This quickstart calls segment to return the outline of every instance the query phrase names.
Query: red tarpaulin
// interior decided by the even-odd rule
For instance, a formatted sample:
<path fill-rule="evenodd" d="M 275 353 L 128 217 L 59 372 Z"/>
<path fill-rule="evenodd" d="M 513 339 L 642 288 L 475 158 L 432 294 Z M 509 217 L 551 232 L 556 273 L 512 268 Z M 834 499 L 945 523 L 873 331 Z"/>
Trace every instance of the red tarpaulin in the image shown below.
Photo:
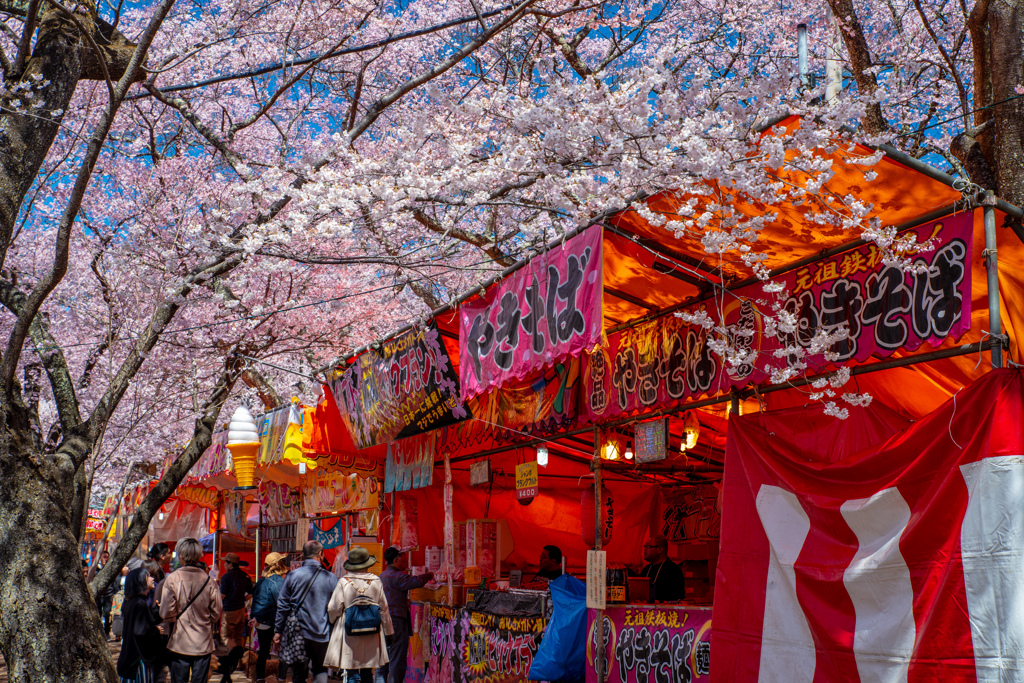
<path fill-rule="evenodd" d="M 1020 680 L 1024 670 L 1024 374 L 1008 368 L 989 373 L 917 423 L 901 430 L 901 419 L 876 408 L 852 411 L 848 421 L 838 424 L 802 410 L 749 415 L 732 421 L 726 459 L 721 552 L 718 566 L 712 644 L 714 681 L 784 681 L 788 683 L 850 681 L 955 681 Z"/>

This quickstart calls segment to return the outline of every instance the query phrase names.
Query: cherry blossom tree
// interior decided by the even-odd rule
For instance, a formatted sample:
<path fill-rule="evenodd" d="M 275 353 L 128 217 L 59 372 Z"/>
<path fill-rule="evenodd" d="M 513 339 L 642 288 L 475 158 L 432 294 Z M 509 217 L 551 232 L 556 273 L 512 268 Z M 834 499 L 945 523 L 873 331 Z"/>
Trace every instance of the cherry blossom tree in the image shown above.
<path fill-rule="evenodd" d="M 859 142 L 892 144 L 1019 204 L 1024 202 L 1019 183 L 1021 33 L 1016 2 L 993 0 L 955 6 L 936 0 L 873 0 L 768 6 L 743 0 L 586 2 L 582 0 L 420 2 L 290 0 L 217 3 L 60 4 L 54 0 L 0 0 L 4 23 L 0 130 L 0 300 L 7 312 L 0 377 L 0 644 L 13 680 L 114 681 L 115 677 L 89 593 L 110 581 L 142 538 L 151 518 L 207 447 L 225 402 L 243 400 L 272 405 L 293 394 L 315 401 L 318 370 L 352 348 L 419 317 L 554 239 L 613 211 L 631 208 L 698 244 L 721 277 L 764 270 L 759 233 L 771 216 L 743 214 L 737 203 L 806 202 L 811 218 L 876 240 L 894 258 L 908 249 L 868 218 L 871 207 L 830 190 L 831 153 Z M 75 557 L 91 493 L 115 488 L 127 463 L 161 459 L 170 452 L 174 461 L 138 510 L 107 568 L 87 588 Z M 810 26 L 812 82 L 796 73 L 796 24 Z M 686 200 L 680 216 L 657 215 L 642 200 L 668 188 Z M 824 73 L 838 65 L 846 87 L 830 98 Z M 742 363 L 722 329 L 716 352 Z M 784 114 L 802 117 L 796 129 L 772 128 Z M 783 333 L 794 324 L 780 308 L 773 323 Z M 870 181 L 872 156 L 863 159 L 865 180 Z M 796 363 L 782 379 L 805 371 Z"/>

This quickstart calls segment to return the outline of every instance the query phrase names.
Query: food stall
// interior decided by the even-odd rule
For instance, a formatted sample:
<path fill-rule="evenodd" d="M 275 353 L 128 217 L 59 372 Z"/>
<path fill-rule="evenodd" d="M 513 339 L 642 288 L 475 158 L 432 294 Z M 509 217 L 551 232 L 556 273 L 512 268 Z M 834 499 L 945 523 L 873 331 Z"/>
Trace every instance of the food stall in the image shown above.
<path fill-rule="evenodd" d="M 583 639 L 587 680 L 646 680 L 651 671 L 670 680 L 740 680 L 758 666 L 748 642 L 761 641 L 743 622 L 749 611 L 772 638 L 773 607 L 763 595 L 766 584 L 736 585 L 751 567 L 790 591 L 776 574 L 777 550 L 757 506 L 758 491 L 742 491 L 722 475 L 738 456 L 733 435 L 738 424 L 766 425 L 768 411 L 790 410 L 784 422 L 758 432 L 746 456 L 755 464 L 773 455 L 774 438 L 809 441 L 837 462 L 852 455 L 824 447 L 840 432 L 834 415 L 852 415 L 849 442 L 869 446 L 929 414 L 1016 348 L 999 327 L 1000 293 L 1007 327 L 1022 308 L 1022 268 L 997 269 L 994 253 L 1020 265 L 1024 251 L 1013 232 L 991 233 L 995 211 L 963 204 L 961 193 L 933 172 L 909 173 L 903 160 L 887 155 L 872 168 L 879 181 L 863 184 L 857 164 L 837 151 L 830 190 L 878 206 L 871 216 L 921 245 L 912 271 L 893 270 L 875 245 L 851 239 L 841 230 L 810 230 L 805 206 L 780 206 L 756 245 L 780 301 L 800 321 L 796 331 L 766 329 L 762 311 L 775 301 L 741 260 L 708 263 L 698 244 L 631 210 L 602 217 L 434 314 L 429 321 L 359 350 L 325 387 L 357 449 L 386 448 L 382 514 L 394 520 L 388 542 L 412 551 L 411 565 L 436 568 L 440 580 L 415 595 L 410 680 L 526 680 L 524 661 L 542 653 L 549 616 L 541 612 L 518 617 L 479 602 L 478 582 L 497 593 L 516 596 L 513 572 L 536 575 L 539 550 L 549 544 L 562 549 L 567 573 L 589 580 Z M 648 604 L 641 582 L 621 581 L 606 572 L 639 573 L 644 564 L 644 543 L 664 535 L 669 556 L 684 572 L 685 595 L 674 603 Z M 495 543 L 495 562 L 464 560 L 468 529 L 493 521 L 507 525 L 509 542 Z M 645 199 L 649 209 L 675 220 L 689 199 L 666 192 Z M 856 379 L 851 391 L 869 393 L 884 409 L 837 394 L 846 367 Z M 814 331 L 849 327 L 848 337 L 811 353 Z M 725 339 L 731 348 L 748 362 L 724 363 L 711 347 Z M 805 351 L 806 377 L 785 374 L 797 347 Z M 789 482 L 784 476 L 744 471 L 742 481 Z M 828 576 L 829 590 L 844 591 L 842 571 Z M 729 655 L 710 663 L 712 638 Z M 735 597 L 755 588 L 763 593 L 740 606 Z M 728 529 L 729 509 L 748 526 Z M 852 617 L 835 630 L 853 639 Z M 749 536 L 759 542 L 745 557 L 741 546 Z M 800 451 L 805 463 L 830 466 Z M 846 511 L 828 510 L 841 526 Z M 813 656 L 797 665 L 815 667 Z"/>

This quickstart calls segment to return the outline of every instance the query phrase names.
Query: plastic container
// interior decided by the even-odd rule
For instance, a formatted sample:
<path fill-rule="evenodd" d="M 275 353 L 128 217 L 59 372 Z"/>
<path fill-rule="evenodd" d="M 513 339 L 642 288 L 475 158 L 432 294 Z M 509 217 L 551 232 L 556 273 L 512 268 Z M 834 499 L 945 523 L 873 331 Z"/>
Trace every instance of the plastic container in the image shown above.
<path fill-rule="evenodd" d="M 465 584 L 469 586 L 475 586 L 479 585 L 483 577 L 481 567 L 473 565 L 475 566 L 469 566 L 465 568 L 464 579 Z"/>
<path fill-rule="evenodd" d="M 606 570 L 606 602 L 610 604 L 622 604 L 626 603 L 628 598 L 627 583 L 627 571 L 624 565 L 611 565 Z"/>

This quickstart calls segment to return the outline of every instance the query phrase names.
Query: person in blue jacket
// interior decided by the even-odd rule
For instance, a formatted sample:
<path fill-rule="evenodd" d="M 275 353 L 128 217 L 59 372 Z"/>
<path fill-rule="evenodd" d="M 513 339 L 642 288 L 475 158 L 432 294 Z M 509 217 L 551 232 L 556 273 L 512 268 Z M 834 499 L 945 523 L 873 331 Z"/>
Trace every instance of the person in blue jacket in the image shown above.
<path fill-rule="evenodd" d="M 256 664 L 256 675 L 257 683 L 264 683 L 266 675 L 266 667 L 274 637 L 274 627 L 276 618 L 278 597 L 290 564 L 286 555 L 271 551 L 264 560 L 265 569 L 261 578 L 254 587 L 251 609 L 251 624 L 256 630 L 259 646 L 258 656 Z M 280 661 L 277 677 L 278 681 L 285 680 L 287 664 Z"/>

